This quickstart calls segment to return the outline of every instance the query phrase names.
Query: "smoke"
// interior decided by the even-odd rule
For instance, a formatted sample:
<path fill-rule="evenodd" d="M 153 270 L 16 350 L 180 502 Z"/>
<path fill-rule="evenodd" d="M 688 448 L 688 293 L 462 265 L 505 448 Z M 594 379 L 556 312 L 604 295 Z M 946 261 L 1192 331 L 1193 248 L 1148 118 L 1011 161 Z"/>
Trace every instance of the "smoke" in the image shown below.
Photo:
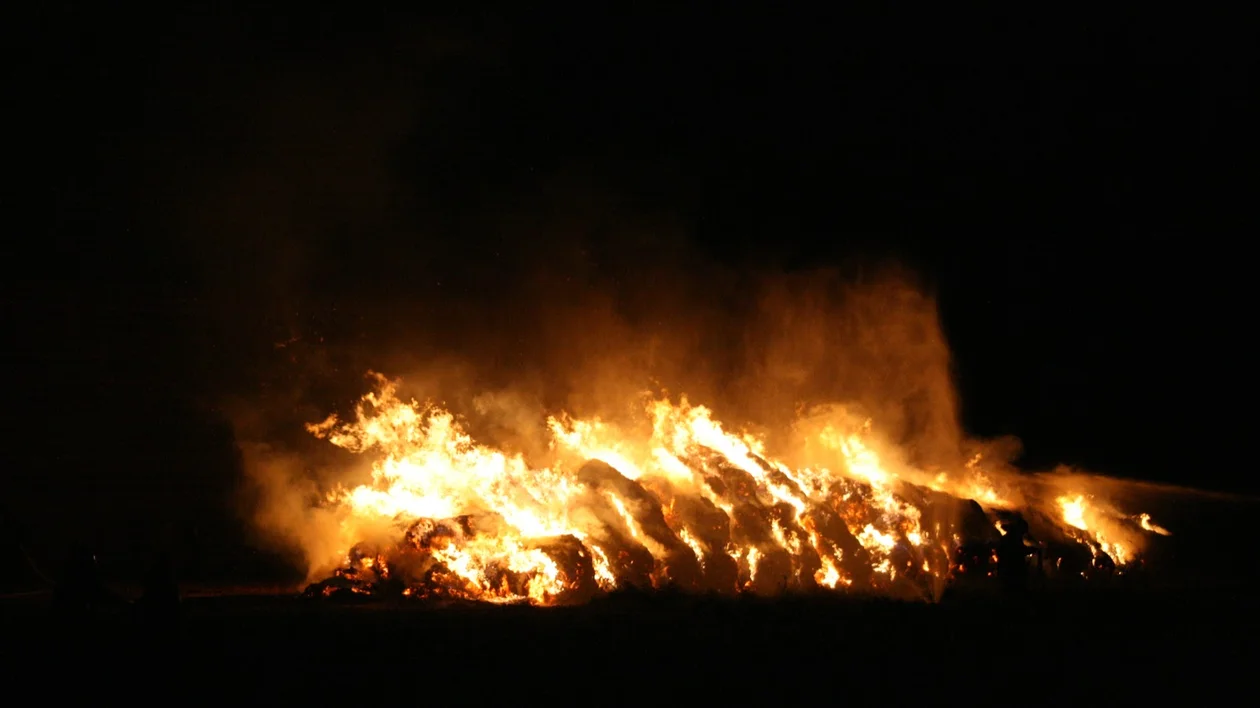
<path fill-rule="evenodd" d="M 885 465 L 913 483 L 929 483 L 934 469 L 960 469 L 975 445 L 959 429 L 947 348 L 930 298 L 897 271 L 853 285 L 830 273 L 770 274 L 740 279 L 741 294 L 719 289 L 724 276 L 658 262 L 656 269 L 677 268 L 645 302 L 634 302 L 635 288 L 601 284 L 587 270 L 567 270 L 566 283 L 581 282 L 582 299 L 560 296 L 547 283 L 547 263 L 516 263 L 539 276 L 501 300 L 456 303 L 470 313 L 464 330 L 416 324 L 382 334 L 378 368 L 401 381 L 400 396 L 437 402 L 459 415 L 474 440 L 546 467 L 554 460 L 545 416 L 563 412 L 641 427 L 643 391 L 683 396 L 712 408 L 718 420 L 764 432 L 772 449 L 815 462 L 826 457 L 802 446 L 827 424 L 852 430 L 870 417 Z M 369 480 L 369 470 L 362 458 L 352 459 L 292 434 L 332 412 L 346 413 L 349 402 L 376 385 L 356 370 L 331 371 L 316 365 L 300 379 L 324 378 L 347 393 L 315 405 L 312 391 L 256 400 L 249 417 L 267 424 L 238 420 L 238 439 L 255 453 L 244 456 L 246 473 L 261 491 L 254 499 L 258 528 L 274 541 L 297 548 L 313 575 L 322 574 L 331 547 L 370 539 L 369 530 L 345 531 L 331 511 L 318 508 L 319 493 L 339 483 L 354 486 Z M 634 482 L 616 489 L 623 498 L 640 500 L 634 514 L 649 536 L 660 505 Z M 258 434 L 279 420 L 288 420 L 288 452 L 279 456 L 255 445 L 277 441 Z M 591 501 L 593 534 L 619 523 L 606 501 Z M 751 542 L 769 541 L 770 533 L 746 516 L 740 526 Z M 717 284 L 693 300 L 688 293 L 696 282 Z M 479 327 L 485 321 L 503 321 L 504 327 Z M 408 342 L 416 342 L 421 357 L 407 351 Z M 766 558 L 766 572 L 775 568 L 776 558 Z M 371 348 L 355 352 L 367 363 Z M 686 283 L 670 293 L 669 283 Z M 619 548 L 615 537 L 604 545 Z"/>
<path fill-rule="evenodd" d="M 362 541 L 375 530 L 351 528 L 320 500 L 332 486 L 367 481 L 368 463 L 311 438 L 304 426 L 346 409 L 369 385 L 363 374 L 375 370 L 402 381 L 401 397 L 438 402 L 461 417 L 474 440 L 545 463 L 551 453 L 544 419 L 560 412 L 635 425 L 643 391 L 679 396 L 710 407 L 716 419 L 760 432 L 787 459 L 818 456 L 802 447 L 811 431 L 870 418 L 884 459 L 911 481 L 926 484 L 938 469 L 959 469 L 980 452 L 995 486 L 1014 477 L 1015 442 L 969 440 L 960 427 L 950 354 L 931 291 L 903 267 L 875 264 L 856 275 L 834 271 L 786 271 L 773 265 L 714 258 L 691 238 L 697 225 L 643 197 L 642 183 L 671 183 L 667 173 L 626 176 L 598 159 L 544 161 L 515 144 L 510 102 L 501 96 L 483 104 L 471 87 L 503 82 L 508 61 L 483 47 L 457 44 L 437 58 L 418 50 L 413 74 L 385 72 L 384 50 L 328 73 L 277 65 L 237 91 L 214 135 L 222 151 L 208 154 L 183 198 L 183 237 L 196 263 L 202 305 L 186 334 L 205 395 L 232 420 L 243 463 L 242 511 L 267 542 L 295 552 L 294 563 L 312 568 L 352 532 Z"/>
<path fill-rule="evenodd" d="M 337 520 L 334 514 L 318 505 L 320 491 L 315 480 L 311 479 L 305 460 L 293 454 L 274 450 L 263 444 L 242 442 L 240 446 L 243 464 L 251 479 L 253 521 L 265 542 L 276 550 L 289 555 L 295 566 L 317 573 L 326 559 L 337 556 L 339 549 L 328 546 L 337 538 L 336 529 Z"/>
<path fill-rule="evenodd" d="M 784 427 L 804 409 L 835 403 L 844 404 L 849 411 L 872 415 L 887 436 L 911 457 L 905 461 L 922 466 L 956 463 L 961 454 L 962 434 L 959 426 L 949 351 L 932 297 L 916 284 L 911 274 L 895 268 L 871 274 L 861 281 L 848 283 L 836 273 L 806 273 L 767 279 L 744 339 L 743 367 L 736 390 L 742 394 L 741 407 Z"/>

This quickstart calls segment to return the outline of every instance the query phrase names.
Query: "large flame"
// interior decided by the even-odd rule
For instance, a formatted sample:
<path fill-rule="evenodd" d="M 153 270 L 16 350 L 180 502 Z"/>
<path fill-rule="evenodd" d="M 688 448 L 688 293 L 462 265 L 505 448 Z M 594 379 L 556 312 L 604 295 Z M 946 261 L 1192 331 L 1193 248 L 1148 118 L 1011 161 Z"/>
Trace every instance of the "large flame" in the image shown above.
<path fill-rule="evenodd" d="M 635 425 L 556 414 L 542 421 L 551 444 L 548 459 L 541 462 L 475 442 L 455 414 L 438 405 L 400 399 L 397 384 L 378 375 L 376 389 L 362 398 L 351 421 L 332 417 L 307 429 L 336 446 L 372 457 L 371 482 L 328 492 L 324 503 L 337 517 L 337 538 L 328 557 L 311 559 L 317 573 L 334 572 L 350 590 L 365 592 L 390 584 L 404 594 L 437 595 L 496 602 L 523 601 L 540 604 L 576 601 L 622 586 L 758 592 L 853 588 L 930 597 L 967 568 L 958 551 L 975 532 L 967 527 L 968 510 L 985 509 L 987 533 L 1006 533 L 996 515 L 1036 496 L 1008 481 L 1000 489 L 978 455 L 953 470 L 918 470 L 897 461 L 894 449 L 875 432 L 870 419 L 853 418 L 837 406 L 804 414 L 785 438 L 788 455 L 775 457 L 762 436 L 731 430 L 685 397 L 644 396 Z M 1079 491 L 1063 490 L 1049 502 L 1052 524 L 1092 554 L 1122 568 L 1136 559 L 1144 533 L 1168 534 L 1146 515 L 1127 516 Z"/>

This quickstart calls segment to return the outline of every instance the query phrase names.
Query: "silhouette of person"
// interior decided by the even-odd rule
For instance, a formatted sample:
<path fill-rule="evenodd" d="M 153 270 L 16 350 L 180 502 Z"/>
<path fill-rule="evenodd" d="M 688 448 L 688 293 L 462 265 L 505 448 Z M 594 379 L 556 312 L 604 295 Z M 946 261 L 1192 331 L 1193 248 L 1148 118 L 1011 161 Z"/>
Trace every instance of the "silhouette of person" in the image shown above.
<path fill-rule="evenodd" d="M 998 542 L 998 573 L 1006 590 L 1012 593 L 1020 593 L 1027 589 L 1028 572 L 1027 561 L 1029 550 L 1024 541 L 1029 535 L 1029 525 L 1021 518 L 1017 517 L 1002 525 L 1005 533 Z"/>
<path fill-rule="evenodd" d="M 145 578 L 142 595 L 139 603 L 141 611 L 146 621 L 153 625 L 170 626 L 178 619 L 180 600 L 178 585 L 170 556 L 163 551 L 157 555 Z"/>
<path fill-rule="evenodd" d="M 1105 576 L 1111 576 L 1116 570 L 1116 565 L 1114 560 L 1107 552 L 1098 552 L 1094 559 L 1093 566 Z"/>

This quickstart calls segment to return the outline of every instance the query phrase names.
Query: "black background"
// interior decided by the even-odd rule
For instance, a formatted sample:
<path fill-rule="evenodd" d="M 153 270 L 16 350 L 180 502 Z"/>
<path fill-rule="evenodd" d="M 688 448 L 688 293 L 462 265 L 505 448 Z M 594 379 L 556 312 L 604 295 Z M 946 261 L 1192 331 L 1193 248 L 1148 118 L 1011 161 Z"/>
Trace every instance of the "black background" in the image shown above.
<path fill-rule="evenodd" d="M 376 7 L 345 13 L 175 6 L 146 13 L 50 2 L 14 23 L 9 140 L 10 213 L 3 265 L 5 467 L 13 515 L 33 524 L 51 499 L 65 511 L 117 504 L 118 514 L 90 513 L 89 527 L 179 501 L 181 519 L 211 525 L 232 492 L 230 431 L 209 402 L 252 381 L 244 371 L 298 320 L 349 336 L 335 303 L 410 296 L 418 261 L 440 267 L 449 297 L 492 301 L 519 245 L 488 226 L 487 209 L 551 189 L 576 211 L 594 208 L 583 190 L 595 184 L 629 220 L 669 220 L 693 257 L 747 269 L 790 270 L 894 259 L 916 267 L 936 294 L 955 359 L 965 425 L 975 435 L 1016 434 L 1031 466 L 1074 463 L 1107 473 L 1245 493 L 1258 490 L 1243 453 L 1250 399 L 1247 299 L 1253 277 L 1244 184 L 1255 139 L 1246 114 L 1255 71 L 1230 24 L 1185 17 L 751 14 L 651 13 L 401 13 Z M 235 341 L 223 313 L 242 322 Z M 615 264 L 632 279 L 633 259 Z"/>

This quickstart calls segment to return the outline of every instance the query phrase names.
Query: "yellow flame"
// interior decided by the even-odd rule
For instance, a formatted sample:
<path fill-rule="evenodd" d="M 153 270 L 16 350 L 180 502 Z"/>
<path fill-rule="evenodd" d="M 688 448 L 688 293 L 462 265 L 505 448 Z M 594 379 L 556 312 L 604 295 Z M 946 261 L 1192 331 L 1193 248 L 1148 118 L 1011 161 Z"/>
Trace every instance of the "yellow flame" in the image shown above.
<path fill-rule="evenodd" d="M 1146 513 L 1139 514 L 1139 524 L 1144 530 L 1165 536 L 1172 535 L 1169 531 L 1153 522 L 1150 515 Z"/>
<path fill-rule="evenodd" d="M 768 558 L 765 550 L 788 554 L 796 581 L 833 589 L 853 585 L 852 563 L 864 563 L 885 585 L 921 571 L 929 577 L 949 572 L 949 552 L 962 542 L 951 525 L 922 526 L 923 510 L 906 500 L 910 481 L 991 507 L 1011 504 L 976 456 L 956 469 L 930 473 L 907 466 L 892 446 L 877 436 L 870 418 L 851 424 L 835 421 L 799 431 L 805 438 L 801 463 L 789 464 L 772 453 L 766 439 L 750 433 L 729 431 L 708 409 L 685 399 L 649 398 L 643 403 L 641 430 L 596 418 L 578 419 L 561 412 L 544 420 L 553 456 L 543 464 L 474 441 L 454 414 L 440 406 L 399 399 L 396 383 L 378 377 L 378 388 L 363 397 L 350 421 L 333 417 L 308 427 L 311 433 L 347 450 L 374 456 L 370 482 L 331 491 L 325 501 L 339 515 L 338 537 L 325 545 L 339 550 L 332 563 L 345 562 L 345 549 L 375 537 L 404 548 L 417 559 L 405 566 L 410 595 L 438 592 L 494 602 L 518 601 L 547 605 L 586 586 L 610 591 L 632 577 L 669 580 L 676 552 L 695 554 L 703 580 L 724 565 L 723 553 L 734 561 L 743 587 L 751 587 Z M 1077 492 L 1057 498 L 1062 522 L 1086 544 L 1122 564 L 1132 559 L 1133 547 L 1119 521 L 1157 534 L 1168 534 L 1147 516 L 1119 516 Z M 397 571 L 388 550 L 363 557 L 357 567 L 383 576 Z M 602 461 L 620 476 L 606 482 L 579 474 L 587 460 Z M 856 540 L 865 557 L 846 557 L 839 548 Z M 725 526 L 697 514 L 704 507 L 725 516 Z"/>

